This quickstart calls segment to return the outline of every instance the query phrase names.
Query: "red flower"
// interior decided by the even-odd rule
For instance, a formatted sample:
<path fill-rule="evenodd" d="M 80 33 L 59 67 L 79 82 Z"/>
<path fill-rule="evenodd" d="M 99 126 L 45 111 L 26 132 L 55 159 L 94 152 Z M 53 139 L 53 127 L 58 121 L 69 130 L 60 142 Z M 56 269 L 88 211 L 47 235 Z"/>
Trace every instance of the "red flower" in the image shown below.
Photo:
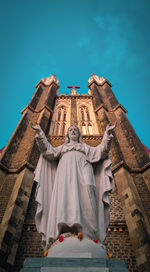
<path fill-rule="evenodd" d="M 65 238 L 61 235 L 59 238 L 59 242 L 62 242 L 64 239 Z"/>
<path fill-rule="evenodd" d="M 98 239 L 96 237 L 93 241 L 96 243 L 98 243 Z"/>

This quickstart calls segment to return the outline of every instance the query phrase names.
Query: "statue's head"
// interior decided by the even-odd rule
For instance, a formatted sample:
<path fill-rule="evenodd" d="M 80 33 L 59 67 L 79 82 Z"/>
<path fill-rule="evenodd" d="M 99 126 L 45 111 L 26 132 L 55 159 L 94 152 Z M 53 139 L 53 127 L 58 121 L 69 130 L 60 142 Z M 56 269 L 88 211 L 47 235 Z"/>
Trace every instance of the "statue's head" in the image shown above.
<path fill-rule="evenodd" d="M 68 143 L 70 142 L 70 138 L 72 137 L 76 138 L 77 136 L 78 142 L 82 143 L 80 142 L 82 142 L 82 137 L 79 129 L 76 125 L 72 125 L 68 128 L 67 132 L 65 142 Z"/>

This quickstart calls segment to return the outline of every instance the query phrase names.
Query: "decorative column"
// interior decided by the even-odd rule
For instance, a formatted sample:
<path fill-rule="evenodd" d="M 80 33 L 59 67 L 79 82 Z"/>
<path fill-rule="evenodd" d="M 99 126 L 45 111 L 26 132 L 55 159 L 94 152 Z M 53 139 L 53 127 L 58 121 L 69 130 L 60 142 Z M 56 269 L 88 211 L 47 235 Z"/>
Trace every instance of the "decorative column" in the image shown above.
<path fill-rule="evenodd" d="M 77 105 L 76 101 L 76 97 L 77 93 L 75 89 L 72 89 L 71 92 L 71 125 L 78 125 L 77 118 L 77 106 L 76 103 Z"/>
<path fill-rule="evenodd" d="M 111 83 L 103 77 L 102 79 L 98 76 L 94 74 L 92 74 L 92 75 L 89 80 L 88 79 L 89 84 L 88 86 L 90 90 L 89 92 L 93 97 L 93 103 L 98 122 L 100 135 L 103 136 L 106 126 L 110 123 L 114 123 L 116 120 L 113 109 L 115 108 L 118 103 L 118 102 L 113 93 L 111 90 Z M 116 138 L 115 133 L 114 134 L 114 139 L 111 151 L 111 155 L 113 163 L 113 167 L 119 163 L 123 160 L 123 155 L 120 147 Z"/>

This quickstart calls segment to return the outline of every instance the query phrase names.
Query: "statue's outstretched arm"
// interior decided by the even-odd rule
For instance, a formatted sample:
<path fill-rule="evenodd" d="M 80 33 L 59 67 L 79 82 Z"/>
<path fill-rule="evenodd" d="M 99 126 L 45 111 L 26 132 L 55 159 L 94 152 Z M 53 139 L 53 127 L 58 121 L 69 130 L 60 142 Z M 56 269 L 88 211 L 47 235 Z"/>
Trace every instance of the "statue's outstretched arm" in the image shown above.
<path fill-rule="evenodd" d="M 39 124 L 37 122 L 36 125 L 33 125 L 32 122 L 30 124 L 31 128 L 35 130 L 37 133 L 38 134 L 40 134 L 42 131 L 44 133 L 41 128 Z"/>
<path fill-rule="evenodd" d="M 107 125 L 104 135 L 102 140 L 101 145 L 103 156 L 104 157 L 106 157 L 108 154 L 110 150 L 111 145 L 113 137 L 114 137 L 112 133 L 115 128 L 117 124 L 117 122 L 115 122 L 114 125 L 108 124 L 110 125 Z"/>
<path fill-rule="evenodd" d="M 117 122 L 115 122 L 114 125 L 109 124 L 108 126 L 107 124 L 106 131 L 105 132 L 109 135 L 111 135 L 117 124 Z"/>
<path fill-rule="evenodd" d="M 36 132 L 35 138 L 40 151 L 41 151 L 42 154 L 46 154 L 45 153 L 49 147 L 50 145 L 45 135 L 45 134 L 41 128 L 39 124 L 33 125 L 31 122 L 30 126 L 31 124 L 31 128 L 35 130 Z"/>

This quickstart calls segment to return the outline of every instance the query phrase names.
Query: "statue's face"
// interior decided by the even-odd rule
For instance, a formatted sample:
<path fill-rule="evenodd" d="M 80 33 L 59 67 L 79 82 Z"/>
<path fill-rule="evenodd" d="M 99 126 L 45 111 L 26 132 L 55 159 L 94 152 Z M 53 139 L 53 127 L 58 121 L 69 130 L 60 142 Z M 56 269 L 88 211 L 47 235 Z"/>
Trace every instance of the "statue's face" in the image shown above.
<path fill-rule="evenodd" d="M 72 141 L 77 141 L 79 138 L 79 131 L 77 127 L 75 126 L 71 126 L 68 130 L 69 139 L 74 140 Z"/>

